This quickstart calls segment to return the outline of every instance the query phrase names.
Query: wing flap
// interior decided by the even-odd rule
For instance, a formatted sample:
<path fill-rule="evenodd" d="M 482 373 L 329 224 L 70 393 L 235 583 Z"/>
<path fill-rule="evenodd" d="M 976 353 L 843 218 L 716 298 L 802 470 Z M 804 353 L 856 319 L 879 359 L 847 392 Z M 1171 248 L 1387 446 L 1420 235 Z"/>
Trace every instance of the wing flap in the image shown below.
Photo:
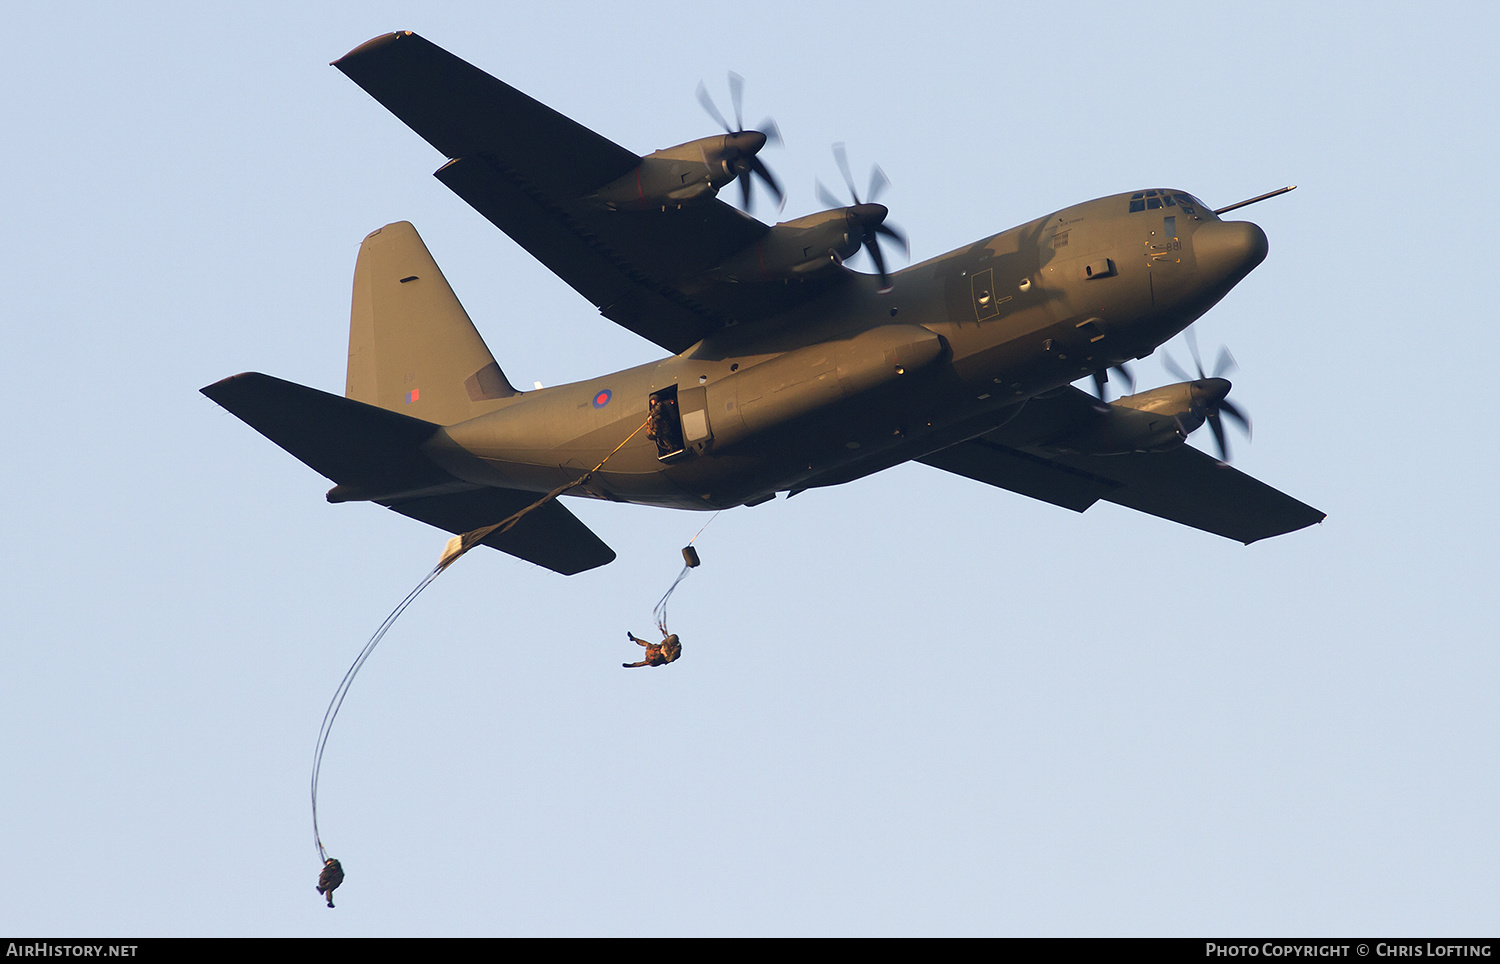
<path fill-rule="evenodd" d="M 450 162 L 437 172 L 437 178 L 614 321 L 674 353 L 690 346 L 720 325 L 708 311 L 638 269 L 590 228 L 595 227 L 572 215 L 544 195 L 526 189 L 485 158 L 469 157 Z"/>
<path fill-rule="evenodd" d="M 1113 486 L 1109 481 L 980 437 L 919 459 L 922 463 L 1082 513 L 1101 497 L 1100 492 Z"/>

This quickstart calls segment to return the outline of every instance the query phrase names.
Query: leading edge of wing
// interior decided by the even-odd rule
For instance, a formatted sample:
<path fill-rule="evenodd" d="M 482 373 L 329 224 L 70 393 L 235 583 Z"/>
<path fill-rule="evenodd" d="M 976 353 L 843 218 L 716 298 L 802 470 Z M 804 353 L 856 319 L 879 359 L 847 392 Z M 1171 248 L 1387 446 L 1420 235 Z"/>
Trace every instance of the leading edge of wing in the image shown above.
<path fill-rule="evenodd" d="M 359 46 L 332 64 L 449 159 L 485 154 L 506 166 L 525 171 L 534 188 L 555 196 L 578 196 L 624 175 L 639 163 L 640 157 L 408 30 L 377 37 Z"/>
<path fill-rule="evenodd" d="M 919 459 L 925 464 L 1081 512 L 1101 499 L 1247 544 L 1320 523 L 1327 515 L 1185 444 L 1165 452 L 1094 456 L 1049 451 L 1032 443 L 1039 423 L 1055 418 L 1064 423 L 1076 417 L 1080 405 L 1096 405 L 1092 398 L 1074 389 L 1052 399 L 1032 399 L 1014 423 Z"/>
<path fill-rule="evenodd" d="M 740 317 L 744 301 L 739 291 L 725 292 L 692 281 L 766 235 L 769 227 L 712 197 L 687 206 L 615 211 L 590 199 L 599 189 L 638 168 L 642 158 L 411 32 L 375 37 L 333 64 L 448 158 L 436 177 L 618 324 L 675 353 Z"/>

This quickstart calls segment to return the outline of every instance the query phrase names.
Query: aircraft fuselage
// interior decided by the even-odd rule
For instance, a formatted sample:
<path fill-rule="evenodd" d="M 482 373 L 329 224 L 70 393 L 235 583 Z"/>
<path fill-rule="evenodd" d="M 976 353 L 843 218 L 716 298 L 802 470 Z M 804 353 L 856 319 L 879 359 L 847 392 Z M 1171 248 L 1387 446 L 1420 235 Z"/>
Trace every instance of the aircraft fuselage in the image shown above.
<path fill-rule="evenodd" d="M 518 394 L 485 415 L 442 428 L 424 448 L 433 460 L 466 483 L 545 491 L 590 469 L 644 421 L 652 394 L 673 399 L 681 421 L 682 451 L 665 455 L 642 432 L 577 494 L 612 500 L 691 509 L 715 509 L 762 501 L 777 494 L 848 481 L 988 432 L 1014 416 L 1027 400 L 1151 351 L 1196 320 L 1266 257 L 1266 235 L 1251 222 L 1226 222 L 1184 191 L 1157 190 L 1115 195 L 1078 204 L 895 273 L 892 290 L 882 293 L 874 276 L 858 275 L 778 318 L 725 328 L 674 356 L 594 379 Z"/>

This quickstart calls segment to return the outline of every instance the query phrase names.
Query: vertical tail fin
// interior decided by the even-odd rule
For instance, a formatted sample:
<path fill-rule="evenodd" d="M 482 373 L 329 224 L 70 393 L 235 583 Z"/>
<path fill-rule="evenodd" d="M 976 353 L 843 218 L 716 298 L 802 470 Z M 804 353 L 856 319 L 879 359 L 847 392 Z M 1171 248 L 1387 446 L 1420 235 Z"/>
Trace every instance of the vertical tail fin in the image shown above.
<path fill-rule="evenodd" d="M 396 222 L 371 233 L 362 243 L 355 270 L 346 389 L 347 398 L 439 424 L 453 424 L 495 409 L 497 401 L 519 394 L 503 374 L 412 224 Z"/>

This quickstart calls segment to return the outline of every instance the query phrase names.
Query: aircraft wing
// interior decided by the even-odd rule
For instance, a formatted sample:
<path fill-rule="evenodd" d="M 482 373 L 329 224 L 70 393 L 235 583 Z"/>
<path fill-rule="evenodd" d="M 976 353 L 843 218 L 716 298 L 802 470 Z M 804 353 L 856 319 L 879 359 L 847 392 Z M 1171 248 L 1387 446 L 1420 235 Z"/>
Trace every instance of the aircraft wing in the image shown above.
<path fill-rule="evenodd" d="M 449 159 L 435 176 L 615 321 L 676 354 L 724 325 L 744 320 L 745 303 L 729 284 L 688 283 L 766 235 L 770 228 L 715 198 L 668 210 L 614 210 L 583 199 L 638 167 L 641 158 L 411 32 L 375 37 L 333 64 Z"/>
<path fill-rule="evenodd" d="M 1097 400 L 1071 386 L 1055 396 L 1028 401 L 1020 414 L 998 429 L 920 459 L 925 464 L 1080 512 L 1101 499 L 1248 544 L 1323 521 L 1325 514 L 1185 444 L 1166 452 L 1100 456 L 1063 453 L 1047 447 L 1044 439 L 1058 437 L 1087 416 Z"/>

